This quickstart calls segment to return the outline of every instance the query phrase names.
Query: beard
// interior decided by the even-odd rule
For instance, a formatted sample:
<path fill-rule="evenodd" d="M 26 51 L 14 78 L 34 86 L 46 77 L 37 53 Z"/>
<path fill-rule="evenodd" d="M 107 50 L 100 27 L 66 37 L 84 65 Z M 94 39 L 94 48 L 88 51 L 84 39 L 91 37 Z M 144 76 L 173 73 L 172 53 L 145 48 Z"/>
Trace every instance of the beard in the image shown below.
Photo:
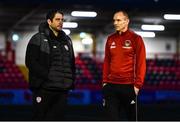
<path fill-rule="evenodd" d="M 51 27 L 54 31 L 58 32 L 62 29 L 59 27 L 55 27 L 51 26 Z"/>

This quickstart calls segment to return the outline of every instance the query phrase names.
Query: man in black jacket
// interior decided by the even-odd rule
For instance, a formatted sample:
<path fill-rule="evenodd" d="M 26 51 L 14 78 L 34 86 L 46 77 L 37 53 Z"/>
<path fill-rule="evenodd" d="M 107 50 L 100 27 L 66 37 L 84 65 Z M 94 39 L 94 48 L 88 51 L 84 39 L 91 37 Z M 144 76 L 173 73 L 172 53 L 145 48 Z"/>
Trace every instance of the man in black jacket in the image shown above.
<path fill-rule="evenodd" d="M 63 120 L 65 111 L 67 109 L 66 104 L 67 106 L 67 99 L 68 91 L 74 87 L 75 73 L 75 61 L 73 48 L 71 39 L 62 31 L 63 22 L 64 20 L 64 16 L 62 12 L 58 10 L 52 10 L 47 13 L 46 18 L 46 22 L 41 23 L 39 27 L 39 32 L 32 36 L 28 44 L 26 52 L 26 58 L 25 63 L 29 70 L 29 83 L 30 89 L 33 94 L 32 101 L 33 99 L 33 120 Z"/>

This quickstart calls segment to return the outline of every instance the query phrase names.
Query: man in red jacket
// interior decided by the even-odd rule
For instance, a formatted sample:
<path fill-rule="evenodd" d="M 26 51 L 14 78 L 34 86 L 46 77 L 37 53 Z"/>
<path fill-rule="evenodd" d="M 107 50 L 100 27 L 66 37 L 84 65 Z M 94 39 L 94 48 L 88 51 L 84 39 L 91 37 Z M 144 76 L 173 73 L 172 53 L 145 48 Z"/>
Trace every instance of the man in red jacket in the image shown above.
<path fill-rule="evenodd" d="M 128 14 L 124 11 L 119 11 L 115 13 L 113 18 L 113 22 L 116 32 L 110 35 L 107 40 L 105 48 L 105 55 L 103 67 L 103 96 L 104 94 L 103 104 L 110 120 L 118 120 L 122 119 L 121 113 L 120 115 L 120 110 L 123 109 L 126 115 L 128 120 L 137 120 L 137 97 L 140 89 L 142 88 L 144 80 L 146 69 L 146 56 L 145 47 L 142 38 L 129 29 L 128 24 L 129 26 L 129 19 Z"/>

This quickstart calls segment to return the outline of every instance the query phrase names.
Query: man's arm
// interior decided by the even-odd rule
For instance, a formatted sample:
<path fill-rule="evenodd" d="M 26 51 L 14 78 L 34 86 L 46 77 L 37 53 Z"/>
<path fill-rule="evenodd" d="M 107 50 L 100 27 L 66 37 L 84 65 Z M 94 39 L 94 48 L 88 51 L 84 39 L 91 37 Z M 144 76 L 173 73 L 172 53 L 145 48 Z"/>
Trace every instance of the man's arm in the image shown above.
<path fill-rule="evenodd" d="M 25 63 L 31 73 L 32 71 L 34 75 L 35 74 L 40 77 L 44 79 L 47 79 L 48 75 L 48 70 L 39 64 L 38 61 L 40 49 L 40 39 L 39 35 L 36 34 L 36 35 L 31 38 L 27 46 L 26 52 Z"/>
<path fill-rule="evenodd" d="M 134 86 L 136 87 L 134 89 L 136 93 L 137 95 L 140 88 L 141 89 L 142 85 L 143 86 L 145 74 L 146 72 L 146 53 L 144 44 L 142 39 L 139 35 L 136 39 L 136 51 L 135 49 L 136 57 L 135 72 L 135 84 Z"/>
<path fill-rule="evenodd" d="M 103 86 L 107 84 L 106 83 L 108 80 L 109 71 L 110 69 L 109 70 L 110 64 L 110 52 L 109 48 L 108 43 L 109 38 L 108 37 L 105 47 L 105 54 L 103 66 Z"/>

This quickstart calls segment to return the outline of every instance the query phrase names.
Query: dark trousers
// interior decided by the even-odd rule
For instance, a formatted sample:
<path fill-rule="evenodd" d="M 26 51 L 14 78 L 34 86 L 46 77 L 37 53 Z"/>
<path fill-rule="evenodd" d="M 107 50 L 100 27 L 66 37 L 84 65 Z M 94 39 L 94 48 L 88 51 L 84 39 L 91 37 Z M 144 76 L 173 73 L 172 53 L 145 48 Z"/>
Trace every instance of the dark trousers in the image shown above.
<path fill-rule="evenodd" d="M 103 104 L 104 108 L 107 115 L 106 116 L 108 120 L 123 120 L 136 121 L 137 119 L 137 115 L 136 117 L 137 111 L 137 104 L 136 95 L 134 91 L 134 86 L 130 84 L 110 84 L 109 83 L 103 87 L 103 97 L 104 95 Z"/>
<path fill-rule="evenodd" d="M 65 111 L 67 108 L 67 96 L 68 92 L 66 91 L 51 91 L 42 89 L 37 92 L 33 92 L 33 120 L 64 120 Z"/>

